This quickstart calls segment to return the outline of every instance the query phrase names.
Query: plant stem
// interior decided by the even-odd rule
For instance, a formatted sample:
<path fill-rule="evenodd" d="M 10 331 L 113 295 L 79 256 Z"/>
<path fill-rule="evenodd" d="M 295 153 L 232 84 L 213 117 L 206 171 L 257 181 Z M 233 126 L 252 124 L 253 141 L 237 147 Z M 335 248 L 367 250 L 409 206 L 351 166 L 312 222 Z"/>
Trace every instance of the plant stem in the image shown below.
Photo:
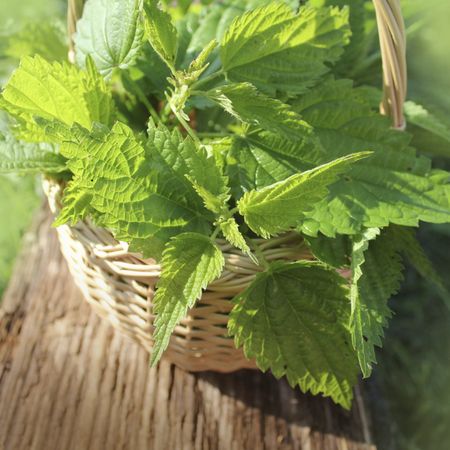
<path fill-rule="evenodd" d="M 254 241 L 253 239 L 248 238 L 248 243 L 249 241 L 250 246 L 254 251 L 254 252 L 259 264 L 260 265 L 266 269 L 267 269 L 271 266 L 270 265 L 266 258 L 265 258 L 263 253 L 259 247 Z"/>
<path fill-rule="evenodd" d="M 220 231 L 221 231 L 220 226 L 221 225 L 217 225 L 211 236 L 211 240 L 214 242 L 216 239 Z"/>
<path fill-rule="evenodd" d="M 190 93 L 191 96 L 197 96 L 204 97 L 209 99 L 210 97 L 206 94 L 208 93 L 203 91 L 197 90 L 191 90 Z"/>
<path fill-rule="evenodd" d="M 232 133 L 214 132 L 197 132 L 197 136 L 207 138 L 228 137 L 233 135 Z"/>
<path fill-rule="evenodd" d="M 200 148 L 202 144 L 199 138 L 192 128 L 190 126 L 187 121 L 183 118 L 181 114 L 173 108 L 172 109 L 173 113 L 174 113 L 178 120 L 191 138 L 192 138 L 198 148 Z"/>
<path fill-rule="evenodd" d="M 224 75 L 223 69 L 220 70 L 209 75 L 204 78 L 199 80 L 192 85 L 192 90 L 194 90 L 194 91 L 200 87 L 198 86 L 201 86 L 208 83 L 217 78 L 223 75 Z"/>
<path fill-rule="evenodd" d="M 172 110 L 170 105 L 168 101 L 167 102 L 162 110 L 161 115 L 161 120 L 163 123 L 167 123 L 169 116 L 169 115 Z"/>

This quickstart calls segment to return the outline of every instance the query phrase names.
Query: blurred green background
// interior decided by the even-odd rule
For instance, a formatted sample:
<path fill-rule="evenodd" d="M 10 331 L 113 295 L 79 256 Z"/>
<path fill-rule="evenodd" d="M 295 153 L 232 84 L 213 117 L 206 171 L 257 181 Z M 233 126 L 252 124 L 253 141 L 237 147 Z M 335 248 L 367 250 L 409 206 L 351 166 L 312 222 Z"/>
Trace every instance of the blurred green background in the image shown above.
<path fill-rule="evenodd" d="M 33 179 L 29 177 L 8 176 L 0 175 L 0 297 L 7 284 L 15 257 L 20 247 L 22 235 L 29 225 L 35 210 L 40 202 L 38 194 L 39 184 Z M 11 58 L 10 37 L 23 32 L 34 23 L 52 22 L 56 18 L 62 20 L 65 12 L 65 2 L 61 0 L 26 0 L 20 1 L 0 0 L 0 66 L 0 86 L 2 86 L 17 62 L 13 56 Z M 4 116 L 0 111 L 0 132 L 7 124 Z"/>
<path fill-rule="evenodd" d="M 448 450 L 450 446 L 450 312 L 431 286 L 408 270 L 407 280 L 401 292 L 390 302 L 395 314 L 387 333 L 384 347 L 378 354 L 379 363 L 373 379 L 369 382 L 370 401 L 375 421 L 375 429 L 380 450 Z M 408 30 L 409 98 L 426 106 L 447 127 L 441 132 L 450 133 L 450 0 L 402 0 Z M 0 0 L 0 86 L 3 84 L 17 63 L 17 56 L 33 47 L 27 40 L 36 23 L 51 25 L 53 32 L 64 29 L 65 0 L 23 0 L 19 2 Z M 21 239 L 41 201 L 39 179 L 0 176 L 0 285 L 0 296 L 8 281 L 14 259 L 20 247 Z M 423 226 L 420 232 L 420 239 L 444 280 L 448 281 L 449 268 L 450 228 L 446 226 Z M 412 128 L 417 133 L 414 139 L 420 151 L 433 146 L 436 166 L 450 169 L 449 160 L 438 155 L 450 155 L 448 141 Z M 379 70 L 376 64 L 367 75 L 367 79 L 379 80 Z M 0 132 L 7 124 L 4 116 L 0 115 Z M 26 37 L 15 42 L 10 37 L 22 35 Z"/>
<path fill-rule="evenodd" d="M 387 331 L 383 349 L 378 352 L 379 365 L 373 381 L 381 391 L 382 399 L 371 399 L 379 425 L 378 439 L 381 450 L 448 450 L 450 446 L 450 316 L 449 309 L 425 280 L 421 279 L 409 270 L 402 291 L 389 303 L 395 314 Z M 407 0 L 402 2 L 407 20 L 408 40 L 409 98 L 424 105 L 450 129 L 450 0 Z M 425 249 L 448 287 L 450 270 L 450 226 L 423 225 L 420 230 L 419 237 Z M 436 154 L 449 155 L 448 144 L 437 138 L 418 134 L 413 141 L 419 148 L 434 147 Z M 434 166 L 450 170 L 450 158 L 434 157 Z"/>

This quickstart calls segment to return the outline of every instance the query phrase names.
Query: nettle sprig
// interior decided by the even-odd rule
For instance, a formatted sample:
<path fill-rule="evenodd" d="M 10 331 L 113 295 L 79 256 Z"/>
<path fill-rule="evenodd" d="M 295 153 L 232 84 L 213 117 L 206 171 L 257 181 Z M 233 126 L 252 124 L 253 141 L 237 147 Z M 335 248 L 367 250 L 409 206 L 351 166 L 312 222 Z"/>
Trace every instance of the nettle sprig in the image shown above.
<path fill-rule="evenodd" d="M 162 272 L 154 302 L 155 322 L 153 364 L 160 359 L 177 324 L 195 304 L 208 284 L 219 278 L 226 263 L 217 239 L 221 237 L 248 256 L 261 270 L 245 291 L 236 296 L 228 327 L 238 346 L 264 370 L 270 369 L 277 378 L 286 375 L 291 385 L 328 396 L 348 409 L 359 371 L 369 377 L 390 313 L 387 301 L 401 284 L 404 255 L 446 293 L 410 229 L 421 221 L 441 223 L 450 221 L 448 172 L 431 169 L 430 161 L 411 149 L 409 135 L 389 129 L 389 122 L 373 109 L 373 91 L 355 86 L 341 74 L 351 73 L 364 51 L 360 26 L 350 27 L 364 10 L 358 5 L 340 8 L 312 0 L 302 7 L 291 1 L 239 0 L 202 7 L 184 1 L 181 19 L 179 7 L 162 9 L 154 0 L 88 1 L 75 36 L 76 64 L 48 61 L 39 56 L 24 57 L 2 92 L 0 105 L 10 116 L 11 126 L 0 143 L 0 171 L 41 172 L 56 178 L 68 179 L 57 226 L 89 218 L 129 244 L 130 250 L 161 260 Z M 286 232 L 301 234 L 317 260 L 266 262 L 253 241 L 255 237 L 268 239 Z"/>

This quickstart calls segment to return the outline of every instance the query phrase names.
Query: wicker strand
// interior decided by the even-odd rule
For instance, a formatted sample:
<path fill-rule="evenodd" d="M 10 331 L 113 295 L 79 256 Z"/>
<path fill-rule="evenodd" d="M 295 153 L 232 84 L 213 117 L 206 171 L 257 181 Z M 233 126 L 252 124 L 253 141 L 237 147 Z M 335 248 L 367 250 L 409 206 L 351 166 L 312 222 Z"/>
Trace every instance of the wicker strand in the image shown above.
<path fill-rule="evenodd" d="M 383 67 L 384 96 L 380 108 L 381 113 L 392 117 L 393 127 L 397 129 L 404 130 L 406 125 L 403 113 L 403 106 L 406 98 L 407 90 L 406 36 L 404 23 L 399 0 L 373 0 L 376 13 Z"/>
<path fill-rule="evenodd" d="M 68 0 L 67 15 L 67 31 L 68 35 L 69 47 L 68 58 L 71 63 L 74 63 L 75 59 L 75 52 L 74 45 L 73 36 L 76 31 L 76 26 L 77 22 L 81 17 L 84 5 L 84 0 Z"/>

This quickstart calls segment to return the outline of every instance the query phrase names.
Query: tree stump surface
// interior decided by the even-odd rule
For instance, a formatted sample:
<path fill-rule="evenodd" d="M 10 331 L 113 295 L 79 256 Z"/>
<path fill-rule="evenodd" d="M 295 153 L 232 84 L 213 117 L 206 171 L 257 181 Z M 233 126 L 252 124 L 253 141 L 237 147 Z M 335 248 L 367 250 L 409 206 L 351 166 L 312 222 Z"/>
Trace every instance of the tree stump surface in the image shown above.
<path fill-rule="evenodd" d="M 158 368 L 149 368 L 147 353 L 131 340 L 123 337 L 95 315 L 72 282 L 60 252 L 55 231 L 50 227 L 51 219 L 47 208 L 42 208 L 32 229 L 24 239 L 24 247 L 0 308 L 0 450 L 101 450 L 105 449 L 160 450 L 375 450 L 375 446 L 369 444 L 369 419 L 359 395 L 351 412 L 346 412 L 326 399 L 304 395 L 290 388 L 285 380 L 277 381 L 271 375 L 248 370 L 226 375 L 214 373 L 187 373 L 163 361 Z"/>

